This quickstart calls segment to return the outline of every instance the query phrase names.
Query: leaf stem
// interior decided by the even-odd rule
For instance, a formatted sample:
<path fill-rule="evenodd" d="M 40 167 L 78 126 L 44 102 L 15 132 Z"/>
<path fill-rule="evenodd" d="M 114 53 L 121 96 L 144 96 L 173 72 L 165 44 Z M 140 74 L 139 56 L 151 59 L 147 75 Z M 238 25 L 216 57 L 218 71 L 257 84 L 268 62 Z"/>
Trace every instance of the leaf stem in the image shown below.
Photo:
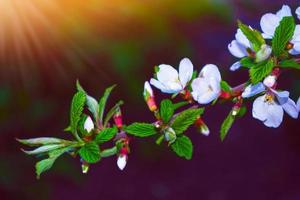
<path fill-rule="evenodd" d="M 100 152 L 101 157 L 109 157 L 114 155 L 117 154 L 117 148 L 115 145 L 114 147 L 107 149 L 106 149 L 102 151 L 101 150 L 101 154 Z"/>

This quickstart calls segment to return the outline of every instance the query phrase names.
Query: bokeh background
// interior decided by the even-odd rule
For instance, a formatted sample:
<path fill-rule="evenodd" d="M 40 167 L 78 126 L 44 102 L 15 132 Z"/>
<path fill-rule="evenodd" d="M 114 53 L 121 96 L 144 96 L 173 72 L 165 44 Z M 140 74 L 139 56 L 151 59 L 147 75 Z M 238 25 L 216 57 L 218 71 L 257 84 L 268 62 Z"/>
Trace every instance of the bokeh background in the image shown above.
<path fill-rule="evenodd" d="M 194 140 L 194 156 L 190 162 L 177 157 L 169 149 L 154 145 L 154 139 L 132 139 L 132 151 L 125 171 L 118 171 L 115 157 L 104 159 L 99 164 L 92 166 L 88 175 L 82 175 L 79 160 L 65 156 L 57 161 L 52 170 L 44 174 L 40 180 L 35 179 L 34 165 L 37 159 L 24 155 L 20 150 L 21 146 L 14 139 L 45 136 L 68 137 L 62 130 L 68 123 L 70 101 L 75 90 L 75 80 L 79 79 L 88 92 L 98 98 L 106 87 L 115 83 L 119 85 L 110 99 L 110 106 L 121 98 L 126 102 L 123 111 L 127 124 L 136 121 L 149 121 L 154 120 L 142 99 L 143 81 L 151 78 L 154 65 L 165 63 L 177 66 L 181 58 L 188 57 L 193 61 L 194 67 L 200 69 L 205 63 L 215 63 L 220 67 L 225 80 L 234 85 L 247 79 L 247 72 L 229 72 L 228 68 L 235 61 L 226 48 L 235 35 L 237 18 L 258 29 L 261 15 L 269 11 L 275 12 L 285 3 L 290 5 L 294 10 L 300 5 L 298 1 L 260 0 L 187 0 L 183 1 L 167 0 L 0 0 L 0 171 L 0 200 L 13 199 L 73 199 L 186 199 L 231 200 L 247 199 L 300 200 L 300 141 L 299 120 L 292 120 L 287 115 L 279 129 L 270 129 L 251 117 L 251 104 L 246 117 L 237 121 L 223 144 L 218 137 L 220 124 L 230 110 L 230 104 L 207 109 L 205 118 L 211 130 L 210 137 L 202 136 L 191 129 L 187 134 Z M 295 100 L 300 94 L 300 73 L 296 71 L 283 74 L 280 80 L 280 87 L 289 88 Z"/>

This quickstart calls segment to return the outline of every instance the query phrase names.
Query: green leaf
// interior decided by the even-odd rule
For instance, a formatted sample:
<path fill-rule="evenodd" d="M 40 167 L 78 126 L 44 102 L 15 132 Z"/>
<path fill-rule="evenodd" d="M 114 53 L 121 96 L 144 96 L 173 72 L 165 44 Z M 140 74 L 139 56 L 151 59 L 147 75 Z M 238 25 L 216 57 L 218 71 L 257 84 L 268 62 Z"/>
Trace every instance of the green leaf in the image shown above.
<path fill-rule="evenodd" d="M 95 142 L 89 142 L 84 145 L 84 146 L 80 148 L 79 153 L 80 157 L 84 160 L 89 163 L 94 163 L 98 162 L 101 158 L 100 151 L 98 144 Z"/>
<path fill-rule="evenodd" d="M 185 101 L 184 102 L 180 102 L 173 104 L 173 109 L 176 110 L 184 106 L 189 104 L 189 102 Z"/>
<path fill-rule="evenodd" d="M 78 129 L 82 136 L 84 136 L 92 134 L 93 133 L 88 133 L 87 130 L 84 129 L 84 124 L 86 120 L 88 117 L 88 115 L 84 114 L 82 114 L 80 119 L 78 123 Z"/>
<path fill-rule="evenodd" d="M 112 86 L 106 89 L 104 93 L 99 102 L 99 119 L 102 124 L 103 120 L 103 119 L 105 107 L 107 100 L 110 94 L 115 87 L 117 85 L 112 85 Z"/>
<path fill-rule="evenodd" d="M 49 153 L 49 158 L 42 160 L 36 163 L 35 167 L 36 169 L 37 179 L 39 179 L 41 174 L 46 171 L 50 169 L 53 165 L 57 158 L 63 154 L 73 148 L 69 146 L 69 147 L 62 148 L 57 150 L 55 150 Z"/>
<path fill-rule="evenodd" d="M 106 127 L 109 121 L 113 116 L 120 108 L 120 106 L 124 104 L 125 103 L 121 100 L 118 102 L 117 102 L 115 106 L 109 110 L 108 114 L 107 112 L 103 125 L 104 123 L 104 127 Z"/>
<path fill-rule="evenodd" d="M 286 16 L 288 17 L 283 17 L 278 27 L 276 28 L 274 36 L 272 40 L 272 44 L 273 54 L 276 56 L 280 56 L 285 50 L 285 48 L 287 44 L 292 37 L 294 33 L 295 27 L 295 22 L 293 17 L 291 16 Z"/>
<path fill-rule="evenodd" d="M 29 155 L 34 155 L 47 153 L 54 150 L 64 147 L 65 147 L 65 144 L 49 144 L 47 145 L 41 146 L 31 151 L 27 151 L 22 149 L 23 152 Z"/>
<path fill-rule="evenodd" d="M 246 106 L 242 106 L 239 111 L 237 115 L 236 116 L 240 118 L 244 116 L 246 114 L 247 110 Z"/>
<path fill-rule="evenodd" d="M 153 135 L 157 133 L 155 126 L 152 124 L 144 123 L 140 123 L 136 122 L 126 127 L 126 132 L 132 135 L 139 137 L 147 137 Z"/>
<path fill-rule="evenodd" d="M 231 111 L 223 122 L 221 126 L 220 135 L 221 140 L 223 141 L 225 138 L 228 132 L 232 125 L 235 120 L 235 118 L 232 114 L 232 113 Z"/>
<path fill-rule="evenodd" d="M 174 114 L 174 110 L 173 103 L 168 99 L 166 99 L 162 101 L 160 105 L 160 115 L 163 121 L 163 122 L 167 124 L 173 115 Z"/>
<path fill-rule="evenodd" d="M 220 84 L 222 90 L 226 92 L 231 92 L 231 90 L 232 90 L 230 86 L 226 81 L 222 80 Z"/>
<path fill-rule="evenodd" d="M 269 59 L 269 60 L 259 63 L 253 67 L 249 70 L 250 76 L 250 77 L 252 84 L 257 84 L 259 82 L 269 74 L 270 74 L 274 66 L 274 62 L 273 59 Z"/>
<path fill-rule="evenodd" d="M 248 26 L 239 21 L 238 22 L 238 26 L 243 33 L 245 35 L 252 45 L 253 48 L 255 52 L 259 51 L 262 45 L 265 44 L 265 41 L 260 32 L 254 29 L 252 29 Z"/>
<path fill-rule="evenodd" d="M 39 137 L 41 138 L 24 139 L 15 139 L 19 142 L 25 145 L 32 146 L 37 146 L 53 144 L 61 144 L 71 142 L 69 141 L 57 138 L 49 137 Z"/>
<path fill-rule="evenodd" d="M 172 149 L 178 156 L 183 157 L 188 160 L 190 160 L 192 158 L 193 150 L 193 145 L 190 139 L 186 136 L 182 135 L 183 136 L 178 137 L 174 143 L 171 146 Z"/>
<path fill-rule="evenodd" d="M 106 128 L 98 133 L 96 136 L 95 141 L 96 142 L 99 144 L 101 144 L 110 140 L 115 136 L 118 130 L 115 126 L 112 128 Z"/>
<path fill-rule="evenodd" d="M 176 133 L 178 136 L 178 134 L 182 134 L 190 125 L 192 125 L 197 118 L 199 116 L 204 112 L 204 108 L 199 108 L 197 109 L 188 109 L 178 114 L 174 120 L 171 126 Z"/>
<path fill-rule="evenodd" d="M 245 57 L 240 60 L 241 66 L 248 68 L 250 68 L 256 65 L 257 64 L 253 62 L 255 61 L 251 58 L 249 57 Z"/>
<path fill-rule="evenodd" d="M 86 96 L 84 92 L 80 91 L 74 95 L 74 96 L 72 100 L 71 107 L 70 124 L 72 132 L 75 133 L 77 130 L 77 126 L 81 116 L 84 107 L 85 99 L 86 101 Z"/>
<path fill-rule="evenodd" d="M 279 66 L 283 68 L 292 68 L 300 70 L 300 64 L 295 61 L 294 59 L 289 59 L 291 60 L 284 60 L 279 63 Z"/>

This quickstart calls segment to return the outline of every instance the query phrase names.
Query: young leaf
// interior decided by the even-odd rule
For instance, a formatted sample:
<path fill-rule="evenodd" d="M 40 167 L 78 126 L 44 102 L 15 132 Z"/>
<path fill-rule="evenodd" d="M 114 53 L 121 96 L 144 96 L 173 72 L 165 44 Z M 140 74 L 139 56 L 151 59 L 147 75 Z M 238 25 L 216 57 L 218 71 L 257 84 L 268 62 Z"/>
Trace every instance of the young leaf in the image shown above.
<path fill-rule="evenodd" d="M 283 68 L 292 68 L 300 70 L 300 64 L 295 61 L 294 59 L 289 59 L 291 60 L 284 60 L 279 63 L 279 66 Z"/>
<path fill-rule="evenodd" d="M 180 102 L 173 104 L 173 108 L 175 112 L 176 109 L 178 109 L 184 106 L 190 104 L 186 101 L 182 101 L 184 102 Z"/>
<path fill-rule="evenodd" d="M 259 51 L 262 45 L 265 44 L 265 41 L 260 32 L 254 29 L 253 29 L 239 21 L 238 22 L 238 26 L 243 33 L 245 35 L 252 45 L 253 48 L 255 52 Z"/>
<path fill-rule="evenodd" d="M 286 45 L 292 37 L 294 33 L 295 27 L 295 22 L 293 17 L 291 16 L 286 16 L 288 17 L 283 17 L 283 18 L 280 22 L 279 26 L 276 28 L 274 36 L 272 40 L 272 44 L 273 54 L 276 56 L 280 56 L 285 50 Z"/>
<path fill-rule="evenodd" d="M 23 152 L 29 155 L 33 155 L 47 153 L 54 150 L 61 148 L 65 146 L 65 144 L 48 144 L 50 145 L 45 145 L 37 148 L 31 151 L 28 151 L 22 150 Z"/>
<path fill-rule="evenodd" d="M 59 144 L 71 142 L 69 141 L 57 138 L 49 137 L 39 137 L 41 138 L 24 139 L 15 139 L 19 142 L 25 145 L 32 146 L 37 146 L 53 144 Z"/>
<path fill-rule="evenodd" d="M 273 59 L 269 59 L 269 60 L 259 63 L 253 67 L 249 70 L 250 76 L 250 77 L 252 84 L 257 84 L 259 82 L 269 74 L 270 74 L 274 66 L 274 62 Z"/>
<path fill-rule="evenodd" d="M 256 65 L 256 64 L 252 58 L 248 57 L 245 57 L 240 60 L 241 66 L 248 68 L 250 68 Z"/>
<path fill-rule="evenodd" d="M 229 113 L 229 114 L 223 122 L 221 126 L 220 135 L 221 140 L 223 141 L 225 138 L 228 132 L 232 125 L 235 120 L 235 118 L 232 114 L 232 112 Z"/>
<path fill-rule="evenodd" d="M 118 130 L 115 126 L 112 128 L 106 128 L 98 133 L 96 136 L 95 141 L 96 143 L 101 144 L 110 140 L 115 136 Z"/>
<path fill-rule="evenodd" d="M 173 115 L 174 111 L 173 104 L 169 99 L 166 99 L 162 101 L 160 105 L 160 115 L 164 123 L 168 123 L 169 121 Z"/>
<path fill-rule="evenodd" d="M 100 122 L 103 122 L 103 117 L 106 103 L 109 96 L 111 92 L 114 88 L 117 85 L 114 85 L 106 89 L 104 93 L 99 102 L 99 118 Z"/>
<path fill-rule="evenodd" d="M 80 157 L 84 160 L 89 163 L 94 163 L 98 162 L 101 158 L 100 151 L 99 147 L 96 142 L 89 142 L 84 145 L 84 146 L 80 148 L 79 153 Z"/>
<path fill-rule="evenodd" d="M 226 81 L 222 80 L 220 84 L 222 90 L 226 92 L 231 92 L 231 87 L 230 86 Z"/>
<path fill-rule="evenodd" d="M 176 133 L 178 136 L 178 134 L 182 134 L 190 125 L 192 125 L 199 115 L 200 115 L 204 112 L 204 108 L 199 108 L 197 109 L 188 109 L 178 114 L 174 120 L 171 126 Z"/>
<path fill-rule="evenodd" d="M 190 139 L 186 136 L 182 135 L 183 136 L 178 137 L 175 141 L 171 146 L 172 149 L 178 156 L 183 157 L 188 160 L 190 160 L 192 158 L 193 150 L 193 145 Z"/>
<path fill-rule="evenodd" d="M 71 107 L 70 124 L 72 132 L 75 133 L 77 130 L 77 126 L 81 116 L 84 107 L 85 99 L 86 101 L 86 96 L 84 92 L 78 91 L 74 96 L 72 100 Z"/>
<path fill-rule="evenodd" d="M 139 137 L 147 137 L 153 135 L 157 133 L 155 126 L 153 124 L 141 123 L 134 123 L 128 126 L 127 126 L 125 131 L 130 134 Z"/>
<path fill-rule="evenodd" d="M 37 179 L 39 179 L 41 174 L 46 171 L 50 169 L 53 165 L 57 158 L 63 154 L 73 148 L 69 146 L 64 148 L 52 151 L 49 154 L 49 158 L 42 160 L 36 163 L 35 167 L 36 169 Z"/>
<path fill-rule="evenodd" d="M 118 102 L 117 102 L 115 106 L 109 110 L 109 111 L 106 115 L 103 125 L 105 126 L 103 127 L 106 127 L 109 121 L 118 110 L 120 107 L 120 106 L 124 104 L 125 103 L 121 100 Z"/>

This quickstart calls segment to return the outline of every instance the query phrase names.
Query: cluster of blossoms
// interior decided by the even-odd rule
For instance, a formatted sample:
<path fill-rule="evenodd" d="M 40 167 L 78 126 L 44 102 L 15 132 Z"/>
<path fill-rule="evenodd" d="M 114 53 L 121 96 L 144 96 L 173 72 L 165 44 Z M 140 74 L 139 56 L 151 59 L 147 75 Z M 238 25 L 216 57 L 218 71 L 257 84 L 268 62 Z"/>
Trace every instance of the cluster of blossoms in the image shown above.
<path fill-rule="evenodd" d="M 282 123 L 284 112 L 293 118 L 297 119 L 300 111 L 300 97 L 297 102 L 290 98 L 289 92 L 278 88 L 279 77 L 283 70 L 291 68 L 300 70 L 299 59 L 295 56 L 300 55 L 300 25 L 296 25 L 289 6 L 285 5 L 276 14 L 268 13 L 262 16 L 260 23 L 261 32 L 238 21 L 238 29 L 235 35 L 235 39 L 228 45 L 229 52 L 235 57 L 240 59 L 231 66 L 229 70 L 234 71 L 243 68 L 249 70 L 249 80 L 233 88 L 223 79 L 217 66 L 213 64 L 207 64 L 198 73 L 189 59 L 185 58 L 180 61 L 178 70 L 169 65 L 163 64 L 155 67 L 155 76 L 145 83 L 143 95 L 149 109 L 153 113 L 156 120 L 151 123 L 135 122 L 127 126 L 123 123 L 121 109 L 122 101 L 120 101 L 104 115 L 106 102 L 114 86 L 107 88 L 99 101 L 88 95 L 84 89 L 77 83 L 77 91 L 72 100 L 70 115 L 70 126 L 64 130 L 71 132 L 75 140 L 66 140 L 47 137 L 31 139 L 17 140 L 23 144 L 38 147 L 33 150 L 24 152 L 31 155 L 46 156 L 47 158 L 38 162 L 36 166 L 36 172 L 38 176 L 43 172 L 51 168 L 55 160 L 64 153 L 68 153 L 75 157 L 79 155 L 82 165 L 82 172 L 87 174 L 90 164 L 98 162 L 103 158 L 116 155 L 118 168 L 123 170 L 126 166 L 130 150 L 129 145 L 130 139 L 129 135 L 139 137 L 156 137 L 156 142 L 159 146 L 163 141 L 179 156 L 190 160 L 193 152 L 193 143 L 184 133 L 192 124 L 204 135 L 208 136 L 210 131 L 203 119 L 204 106 L 209 104 L 213 105 L 220 102 L 228 101 L 232 103 L 232 108 L 222 124 L 219 137 L 223 140 L 236 119 L 243 116 L 247 112 L 246 102 L 253 99 L 252 112 L 253 118 L 260 120 L 265 126 L 276 128 Z M 151 84 L 163 93 L 172 95 L 171 99 L 163 99 L 158 106 Z M 113 147 L 105 149 L 102 145 L 108 141 Z M 300 6 L 296 11 L 296 15 L 300 20 Z M 179 112 L 175 112 L 180 108 L 186 108 Z"/>

